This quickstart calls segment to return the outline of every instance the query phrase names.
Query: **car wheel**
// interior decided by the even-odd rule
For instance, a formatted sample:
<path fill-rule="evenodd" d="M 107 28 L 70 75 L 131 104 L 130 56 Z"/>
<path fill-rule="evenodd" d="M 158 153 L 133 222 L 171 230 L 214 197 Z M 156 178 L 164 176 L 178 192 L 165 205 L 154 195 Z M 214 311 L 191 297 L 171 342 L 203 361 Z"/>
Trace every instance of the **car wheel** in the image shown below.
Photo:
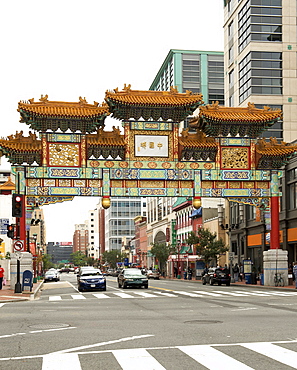
<path fill-rule="evenodd" d="M 211 277 L 210 281 L 210 285 L 214 285 L 214 281 Z"/>
<path fill-rule="evenodd" d="M 221 286 L 221 282 L 218 282 L 218 285 Z"/>
<path fill-rule="evenodd" d="M 144 288 L 147 289 L 148 289 L 148 284 L 144 285 Z"/>
<path fill-rule="evenodd" d="M 124 283 L 123 282 L 122 288 L 125 289 L 127 288 L 127 285 Z"/>
<path fill-rule="evenodd" d="M 81 292 L 82 290 L 82 289 L 79 285 L 78 287 L 78 291 Z"/>
<path fill-rule="evenodd" d="M 206 285 L 206 280 L 204 279 L 202 279 L 202 284 L 205 285 Z"/>
<path fill-rule="evenodd" d="M 106 286 L 104 286 L 103 291 L 106 291 Z"/>
<path fill-rule="evenodd" d="M 122 287 L 119 281 L 118 282 L 118 288 L 121 288 Z"/>
<path fill-rule="evenodd" d="M 226 286 L 230 286 L 230 282 L 228 282 L 227 284 L 226 282 Z"/>

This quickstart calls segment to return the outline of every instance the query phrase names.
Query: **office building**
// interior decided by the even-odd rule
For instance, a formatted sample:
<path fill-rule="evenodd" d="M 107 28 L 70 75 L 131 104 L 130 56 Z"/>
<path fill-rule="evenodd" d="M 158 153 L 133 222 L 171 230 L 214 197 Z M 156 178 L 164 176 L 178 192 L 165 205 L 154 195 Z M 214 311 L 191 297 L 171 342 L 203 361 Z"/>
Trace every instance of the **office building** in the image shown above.
<path fill-rule="evenodd" d="M 293 142 L 297 137 L 297 77 L 296 73 L 297 67 L 296 40 L 297 42 L 296 13 L 297 4 L 295 0 L 224 0 L 224 53 L 225 75 L 225 106 L 247 106 L 248 102 L 253 102 L 257 108 L 261 108 L 266 105 L 272 108 L 281 108 L 283 112 L 283 121 L 277 123 L 264 133 L 264 137 L 275 137 L 286 142 Z"/>

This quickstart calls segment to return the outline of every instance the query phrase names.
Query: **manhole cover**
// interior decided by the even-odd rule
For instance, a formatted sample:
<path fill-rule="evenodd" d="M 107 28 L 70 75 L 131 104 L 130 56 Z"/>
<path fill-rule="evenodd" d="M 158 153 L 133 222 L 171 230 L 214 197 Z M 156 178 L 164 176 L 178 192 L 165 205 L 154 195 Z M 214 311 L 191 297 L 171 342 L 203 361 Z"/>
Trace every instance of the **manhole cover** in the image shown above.
<path fill-rule="evenodd" d="M 30 328 L 46 330 L 47 329 L 53 329 L 69 327 L 71 325 L 65 324 L 58 323 L 54 324 L 37 324 L 29 326 Z"/>
<path fill-rule="evenodd" d="M 213 324 L 222 323 L 222 321 L 214 320 L 189 320 L 191 321 L 186 321 L 183 323 L 198 324 Z"/>

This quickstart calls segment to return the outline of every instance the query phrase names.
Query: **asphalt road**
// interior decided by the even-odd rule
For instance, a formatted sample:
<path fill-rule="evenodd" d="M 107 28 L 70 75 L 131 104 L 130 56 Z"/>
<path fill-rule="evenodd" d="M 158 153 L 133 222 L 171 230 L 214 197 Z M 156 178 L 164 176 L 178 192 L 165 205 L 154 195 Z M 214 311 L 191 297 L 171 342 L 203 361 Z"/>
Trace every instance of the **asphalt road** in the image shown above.
<path fill-rule="evenodd" d="M 0 306 L 0 369 L 86 370 L 101 369 L 140 369 L 183 369 L 243 369 L 278 370 L 297 369 L 297 337 L 296 333 L 297 303 L 297 292 L 254 287 L 222 286 L 205 286 L 196 281 L 149 280 L 149 289 L 119 289 L 115 277 L 108 277 L 107 292 L 78 292 L 76 282 L 76 274 L 62 274 L 61 281 L 56 283 L 45 283 L 39 297 L 35 301 L 6 303 Z"/>

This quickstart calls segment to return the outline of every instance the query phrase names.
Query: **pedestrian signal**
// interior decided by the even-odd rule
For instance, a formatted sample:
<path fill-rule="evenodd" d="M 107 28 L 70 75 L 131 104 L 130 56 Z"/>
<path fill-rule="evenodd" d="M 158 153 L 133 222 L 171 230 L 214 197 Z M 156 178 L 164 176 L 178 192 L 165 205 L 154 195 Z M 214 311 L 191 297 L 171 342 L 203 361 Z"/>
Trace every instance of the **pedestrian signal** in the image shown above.
<path fill-rule="evenodd" d="M 13 239 L 14 237 L 14 225 L 7 225 L 7 237 Z"/>
<path fill-rule="evenodd" d="M 15 217 L 22 217 L 23 213 L 23 196 L 18 194 L 13 194 L 12 203 L 12 216 Z"/>

